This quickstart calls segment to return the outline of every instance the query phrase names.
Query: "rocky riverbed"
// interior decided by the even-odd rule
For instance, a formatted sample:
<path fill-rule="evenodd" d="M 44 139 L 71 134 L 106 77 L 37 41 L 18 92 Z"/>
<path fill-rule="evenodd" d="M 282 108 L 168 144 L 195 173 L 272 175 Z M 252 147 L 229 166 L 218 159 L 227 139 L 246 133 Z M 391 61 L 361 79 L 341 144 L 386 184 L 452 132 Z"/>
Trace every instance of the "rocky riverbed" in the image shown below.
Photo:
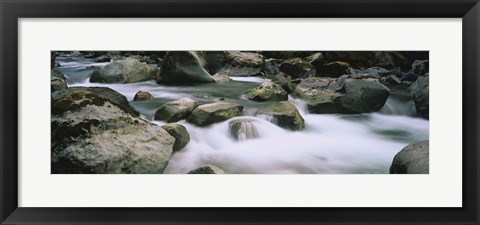
<path fill-rule="evenodd" d="M 150 173 L 203 174 L 207 173 L 248 174 L 344 173 L 349 174 L 374 173 L 428 173 L 429 105 L 429 75 L 428 52 L 320 51 L 249 51 L 178 51 L 162 52 L 156 51 L 86 52 L 52 52 L 51 91 L 52 173 Z"/>

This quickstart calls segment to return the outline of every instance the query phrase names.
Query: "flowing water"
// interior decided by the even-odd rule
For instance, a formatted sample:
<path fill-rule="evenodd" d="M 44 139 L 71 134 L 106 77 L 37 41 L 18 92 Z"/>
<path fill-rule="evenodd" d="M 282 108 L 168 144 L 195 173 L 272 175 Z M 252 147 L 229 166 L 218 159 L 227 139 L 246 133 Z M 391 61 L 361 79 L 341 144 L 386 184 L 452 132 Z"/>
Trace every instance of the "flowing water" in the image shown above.
<path fill-rule="evenodd" d="M 183 86 L 159 85 L 152 81 L 129 84 L 110 84 L 90 83 L 89 79 L 94 67 L 101 67 L 109 63 L 92 63 L 87 59 L 56 57 L 61 66 L 57 69 L 66 74 L 68 86 L 100 86 L 109 87 L 123 94 L 144 118 L 162 126 L 165 121 L 153 121 L 154 112 L 164 103 L 184 97 L 195 99 L 201 104 L 222 100 L 245 105 L 244 116 L 235 118 L 205 127 L 197 127 L 184 121 L 178 121 L 188 129 L 191 139 L 187 146 L 173 154 L 165 173 L 186 173 L 191 170 L 207 164 L 213 164 L 223 169 L 227 173 L 270 173 L 285 174 L 308 173 L 387 173 L 394 155 L 409 143 L 429 139 L 429 121 L 418 117 L 413 103 L 405 90 L 393 89 L 384 107 L 377 113 L 351 115 L 329 114 L 308 114 L 304 101 L 289 97 L 289 101 L 296 106 L 305 120 L 305 129 L 301 131 L 289 131 L 274 125 L 271 117 L 256 114 L 258 108 L 268 103 L 261 103 L 250 101 L 241 96 L 245 91 L 255 87 L 267 80 L 259 77 L 234 77 L 233 81 L 221 84 L 202 84 Z M 151 92 L 155 99 L 134 103 L 133 98 L 138 90 Z M 230 130 L 231 122 L 238 120 L 246 121 L 239 130 L 241 138 L 234 138 Z"/>

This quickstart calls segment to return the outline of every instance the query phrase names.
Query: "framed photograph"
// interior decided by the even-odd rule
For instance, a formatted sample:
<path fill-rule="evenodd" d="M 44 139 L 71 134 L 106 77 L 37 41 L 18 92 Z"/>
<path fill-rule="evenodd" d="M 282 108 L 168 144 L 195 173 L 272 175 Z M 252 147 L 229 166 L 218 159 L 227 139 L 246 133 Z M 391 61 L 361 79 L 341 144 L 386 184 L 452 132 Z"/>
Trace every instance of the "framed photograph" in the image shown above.
<path fill-rule="evenodd" d="M 357 1 L 330 0 L 286 1 L 167 1 L 157 0 L 137 1 L 38 0 L 34 1 L 1 1 L 1 82 L 0 224 L 227 224 L 479 224 L 478 90 L 480 5 L 477 0 Z"/>

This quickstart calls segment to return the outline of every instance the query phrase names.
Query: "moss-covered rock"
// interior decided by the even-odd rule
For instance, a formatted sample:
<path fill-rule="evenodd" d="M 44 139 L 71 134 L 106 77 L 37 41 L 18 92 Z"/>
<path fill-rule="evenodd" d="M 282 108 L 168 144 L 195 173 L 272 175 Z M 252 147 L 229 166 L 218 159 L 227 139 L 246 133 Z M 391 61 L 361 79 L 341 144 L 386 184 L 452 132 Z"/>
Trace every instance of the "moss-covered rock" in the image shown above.
<path fill-rule="evenodd" d="M 272 118 L 271 121 L 272 122 L 279 126 L 287 129 L 296 131 L 297 130 L 303 130 L 305 126 L 303 118 L 296 107 L 292 104 L 287 101 L 271 104 L 259 110 L 258 114 L 268 116 Z"/>
<path fill-rule="evenodd" d="M 194 124 L 200 127 L 207 126 L 211 124 L 223 121 L 237 116 L 241 116 L 243 111 L 243 106 L 235 104 L 223 102 L 215 102 L 217 103 L 212 103 L 199 106 L 194 109 L 189 117 L 188 116 L 187 122 Z"/>
<path fill-rule="evenodd" d="M 59 71 L 55 70 L 51 70 L 51 92 L 67 89 L 68 87 L 66 79 L 63 73 Z"/>
<path fill-rule="evenodd" d="M 179 124 L 175 124 L 169 123 L 170 124 L 163 125 L 162 128 L 166 130 L 171 136 L 175 138 L 175 142 L 173 146 L 173 151 L 177 151 L 181 149 L 187 145 L 190 140 L 190 136 L 187 130 L 183 125 Z"/>
<path fill-rule="evenodd" d="M 169 102 L 163 105 L 158 109 L 154 115 L 154 119 L 157 120 L 164 120 L 170 123 L 171 122 L 176 122 L 180 120 L 185 119 L 190 116 L 191 112 L 198 106 L 198 102 L 189 98 L 182 98 L 177 100 Z"/>
<path fill-rule="evenodd" d="M 252 89 L 248 90 L 245 94 L 246 98 L 247 98 L 254 101 L 281 101 L 288 100 L 288 93 L 275 83 L 271 82 L 263 82 L 259 87 Z"/>

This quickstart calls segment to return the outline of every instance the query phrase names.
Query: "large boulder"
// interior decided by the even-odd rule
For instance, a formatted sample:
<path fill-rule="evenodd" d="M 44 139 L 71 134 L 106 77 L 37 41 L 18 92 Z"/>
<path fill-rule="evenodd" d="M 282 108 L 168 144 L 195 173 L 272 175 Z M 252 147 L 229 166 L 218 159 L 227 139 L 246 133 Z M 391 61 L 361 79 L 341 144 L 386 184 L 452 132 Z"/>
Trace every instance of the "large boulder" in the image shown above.
<path fill-rule="evenodd" d="M 303 130 L 305 126 L 303 118 L 296 107 L 292 104 L 287 101 L 282 101 L 284 102 L 280 102 L 268 105 L 261 109 L 259 111 L 257 114 L 266 116 L 271 118 L 271 122 L 279 126 L 287 129 L 296 131 L 297 130 Z"/>
<path fill-rule="evenodd" d="M 245 94 L 246 98 L 247 98 L 254 101 L 281 101 L 288 100 L 288 93 L 281 87 L 275 83 L 269 81 L 263 83 L 259 86 L 253 89 L 248 90 Z"/>
<path fill-rule="evenodd" d="M 167 52 L 163 61 L 162 67 L 160 72 L 156 78 L 157 83 L 211 83 L 215 82 L 215 81 L 206 69 L 207 64 L 205 58 L 205 53 L 196 51 L 171 51 Z"/>
<path fill-rule="evenodd" d="M 171 136 L 175 138 L 175 142 L 173 146 L 173 151 L 177 151 L 181 149 L 187 145 L 190 140 L 190 136 L 187 130 L 183 125 L 179 124 L 178 124 L 168 123 L 170 124 L 163 125 L 162 128 L 166 130 Z"/>
<path fill-rule="evenodd" d="M 260 76 L 265 64 L 265 57 L 260 54 L 252 52 L 234 51 L 216 51 L 212 52 L 207 52 L 207 56 L 208 68 L 210 73 L 214 73 L 221 72 L 229 76 Z"/>
<path fill-rule="evenodd" d="M 429 140 L 413 143 L 408 145 L 396 154 L 391 165 L 390 170 L 390 174 L 429 174 Z"/>
<path fill-rule="evenodd" d="M 294 86 L 292 85 L 292 81 L 291 77 L 287 74 L 283 73 L 278 73 L 273 79 L 272 77 L 272 82 L 276 83 L 278 85 L 288 93 L 292 93 L 294 90 Z"/>
<path fill-rule="evenodd" d="M 164 120 L 170 123 L 172 122 L 176 122 L 180 120 L 186 119 L 191 113 L 198 105 L 198 102 L 194 100 L 187 98 L 182 98 L 177 100 L 169 102 L 163 105 L 155 112 L 154 117 L 155 120 Z"/>
<path fill-rule="evenodd" d="M 55 70 L 51 70 L 51 92 L 62 90 L 66 89 L 68 87 L 66 79 L 63 73 L 59 71 Z"/>
<path fill-rule="evenodd" d="M 303 78 L 312 77 L 316 75 L 316 71 L 313 65 L 304 60 L 300 58 L 292 58 L 283 62 L 280 66 L 280 71 L 281 71 L 289 75 L 293 78 Z"/>
<path fill-rule="evenodd" d="M 189 171 L 188 174 L 224 174 L 225 172 L 223 170 L 216 166 L 212 165 L 207 165 L 202 167 Z"/>
<path fill-rule="evenodd" d="M 237 119 L 239 120 L 234 120 L 230 121 L 229 126 L 230 133 L 233 138 L 239 141 L 258 138 L 259 136 L 257 128 L 255 126 L 255 121 L 246 119 Z"/>
<path fill-rule="evenodd" d="M 413 98 L 415 105 L 416 110 L 418 114 L 424 118 L 428 119 L 429 117 L 429 78 L 430 77 L 426 76 L 427 77 L 419 76 L 416 81 L 410 85 L 409 90 Z"/>
<path fill-rule="evenodd" d="M 91 77 L 90 78 L 90 82 L 105 83 L 133 83 L 150 80 L 154 79 L 158 69 L 155 67 L 147 65 L 134 58 L 125 58 L 125 59 L 114 61 L 104 67 L 100 69 L 95 69 Z"/>
<path fill-rule="evenodd" d="M 366 79 L 359 77 L 352 78 L 354 77 L 344 75 L 337 79 L 327 78 L 309 78 L 302 81 L 296 88 L 294 95 L 307 101 L 307 107 L 310 113 L 362 113 L 375 112 L 381 109 L 385 103 L 390 93 L 389 89 L 385 86 L 379 83 L 377 79 L 368 78 Z"/>
<path fill-rule="evenodd" d="M 280 73 L 281 72 L 279 66 L 280 68 L 281 63 L 285 61 L 284 60 L 274 59 L 266 59 L 265 62 L 264 70 L 263 70 L 266 75 L 275 75 Z"/>
<path fill-rule="evenodd" d="M 162 173 L 167 165 L 172 153 L 175 139 L 160 127 L 131 114 L 122 109 L 117 101 L 106 98 L 106 95 L 101 95 L 102 91 L 84 89 L 83 91 L 78 90 L 70 91 L 71 88 L 59 92 L 67 92 L 63 94 L 55 96 L 52 100 L 51 133 L 51 163 L 52 173 L 59 174 L 86 173 L 96 173 L 101 174 L 124 173 L 153 174 Z"/>
<path fill-rule="evenodd" d="M 189 117 L 188 116 L 187 122 L 194 124 L 200 127 L 207 126 L 211 124 L 223 121 L 237 116 L 241 116 L 244 107 L 240 105 L 230 103 L 222 102 L 215 102 L 217 103 L 212 103 L 199 106 L 194 109 Z"/>
<path fill-rule="evenodd" d="M 126 97 L 119 93 L 107 87 L 70 87 L 70 88 L 52 93 L 51 97 L 52 105 L 52 109 L 51 113 L 55 115 L 59 115 L 67 111 L 74 111 L 84 107 L 87 105 L 93 105 L 100 106 L 104 105 L 107 101 L 114 105 L 123 111 L 133 116 L 139 116 L 139 114 L 129 103 Z M 76 102 L 76 99 L 86 99 L 81 101 Z"/>

